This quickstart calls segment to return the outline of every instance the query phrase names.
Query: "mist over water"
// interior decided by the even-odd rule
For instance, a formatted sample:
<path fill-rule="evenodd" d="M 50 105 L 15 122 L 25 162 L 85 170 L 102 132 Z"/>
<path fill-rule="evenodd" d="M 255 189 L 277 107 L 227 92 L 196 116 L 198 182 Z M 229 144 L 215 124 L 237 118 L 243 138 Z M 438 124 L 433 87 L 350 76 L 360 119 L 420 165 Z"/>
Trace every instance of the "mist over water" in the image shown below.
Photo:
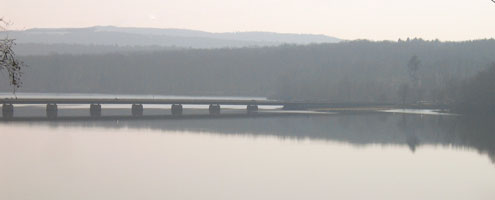
<path fill-rule="evenodd" d="M 295 200 L 361 199 L 382 200 L 495 200 L 495 45 L 493 20 L 495 0 L 471 1 L 426 0 L 412 1 L 369 0 L 361 1 L 258 1 L 254 0 L 166 1 L 128 0 L 118 1 L 13 0 L 0 3 L 6 10 L 0 17 L 0 200 L 133 200 L 137 199 L 274 200 L 282 199 Z"/>
<path fill-rule="evenodd" d="M 0 199 L 34 198 L 39 199 L 201 199 L 327 199 L 331 198 L 356 199 L 366 198 L 375 199 L 493 199 L 495 182 L 495 138 L 492 133 L 493 124 L 488 121 L 472 121 L 453 116 L 375 113 L 371 114 L 354 114 L 208 119 L 178 120 L 132 120 L 53 122 L 4 122 L 0 124 L 0 155 L 3 163 L 0 167 Z"/>

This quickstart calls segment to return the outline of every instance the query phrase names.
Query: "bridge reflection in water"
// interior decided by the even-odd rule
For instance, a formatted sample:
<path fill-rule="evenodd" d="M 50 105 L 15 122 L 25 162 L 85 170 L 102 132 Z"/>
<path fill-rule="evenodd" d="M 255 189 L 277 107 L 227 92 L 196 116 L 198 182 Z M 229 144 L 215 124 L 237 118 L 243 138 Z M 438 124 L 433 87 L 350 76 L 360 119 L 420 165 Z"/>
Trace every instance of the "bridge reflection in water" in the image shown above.
<path fill-rule="evenodd" d="M 377 145 L 390 146 L 407 146 L 413 153 L 423 146 L 442 146 L 473 149 L 482 154 L 487 155 L 495 164 L 495 126 L 493 119 L 487 118 L 474 119 L 457 116 L 446 116 L 376 113 L 346 114 L 321 115 L 307 114 L 303 115 L 293 114 L 271 114 L 267 114 L 254 117 L 244 114 L 237 114 L 213 117 L 206 114 L 188 118 L 183 118 L 188 120 L 163 120 L 165 116 L 151 116 L 143 118 L 134 118 L 127 116 L 115 116 L 106 120 L 83 120 L 53 121 L 43 122 L 38 120 L 18 122 L 3 122 L 7 123 L 48 124 L 53 127 L 60 126 L 117 128 L 147 129 L 167 131 L 184 131 L 203 134 L 212 134 L 229 136 L 233 135 L 245 137 L 262 137 L 266 136 L 292 140 L 312 140 L 345 143 L 355 146 Z"/>

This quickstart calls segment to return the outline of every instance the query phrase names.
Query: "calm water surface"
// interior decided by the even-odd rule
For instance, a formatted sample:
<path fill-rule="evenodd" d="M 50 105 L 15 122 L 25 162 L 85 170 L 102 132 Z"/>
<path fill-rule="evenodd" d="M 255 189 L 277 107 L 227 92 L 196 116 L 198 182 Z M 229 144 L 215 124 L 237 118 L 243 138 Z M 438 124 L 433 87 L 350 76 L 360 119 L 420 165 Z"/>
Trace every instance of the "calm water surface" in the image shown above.
<path fill-rule="evenodd" d="M 426 116 L 406 114 L 377 113 L 377 114 L 295 116 L 219 119 L 171 120 L 92 121 L 61 122 L 0 122 L 0 199 L 48 199 L 52 200 L 81 199 L 239 199 L 451 199 L 495 199 L 495 128 L 491 120 L 468 120 L 450 116 Z"/>

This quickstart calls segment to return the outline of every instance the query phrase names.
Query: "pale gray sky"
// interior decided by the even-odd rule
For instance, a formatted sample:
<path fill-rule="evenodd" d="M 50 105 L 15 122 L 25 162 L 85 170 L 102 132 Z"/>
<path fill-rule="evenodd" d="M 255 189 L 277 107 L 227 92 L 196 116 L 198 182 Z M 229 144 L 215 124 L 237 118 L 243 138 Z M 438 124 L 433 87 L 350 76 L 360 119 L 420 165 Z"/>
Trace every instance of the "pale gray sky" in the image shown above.
<path fill-rule="evenodd" d="M 10 29 L 24 29 L 38 27 L 85 27 L 99 25 L 108 25 L 132 27 L 179 28 L 202 30 L 213 32 L 258 31 L 323 34 L 348 39 L 396 40 L 400 38 L 413 37 L 421 37 L 427 39 L 456 40 L 464 40 L 495 37 L 495 4 L 490 0 L 238 0 L 234 1 L 230 0 L 0 0 L 0 15 L 15 23 Z"/>

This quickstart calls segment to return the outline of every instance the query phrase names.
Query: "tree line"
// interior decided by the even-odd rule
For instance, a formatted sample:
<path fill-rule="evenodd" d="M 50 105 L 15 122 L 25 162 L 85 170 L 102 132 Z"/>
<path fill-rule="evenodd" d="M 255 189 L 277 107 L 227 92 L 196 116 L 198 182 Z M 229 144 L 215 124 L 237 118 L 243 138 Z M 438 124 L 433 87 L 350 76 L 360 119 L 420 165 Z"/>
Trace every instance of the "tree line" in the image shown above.
<path fill-rule="evenodd" d="M 461 80 L 452 85 L 450 89 L 449 94 L 454 100 L 453 105 L 453 110 L 456 112 L 468 114 L 495 114 L 495 63 L 491 63 L 490 67 L 478 73 L 474 76 L 466 80 Z"/>
<path fill-rule="evenodd" d="M 459 93 L 454 86 L 462 80 L 467 80 L 495 61 L 495 39 L 458 42 L 425 41 L 421 39 L 410 39 L 406 40 L 373 42 L 364 40 L 350 41 L 331 44 L 294 45 L 283 45 L 275 47 L 232 48 L 212 49 L 177 49 L 153 51 L 74 55 L 60 54 L 37 56 L 23 56 L 22 58 L 30 67 L 25 69 L 23 92 L 59 92 L 139 94 L 182 95 L 207 95 L 262 96 L 285 100 L 313 100 L 333 102 L 386 103 L 409 104 L 424 101 L 440 104 L 448 104 L 457 99 L 455 93 Z M 8 87 L 3 82 L 0 86 L 0 91 L 8 91 Z"/>

